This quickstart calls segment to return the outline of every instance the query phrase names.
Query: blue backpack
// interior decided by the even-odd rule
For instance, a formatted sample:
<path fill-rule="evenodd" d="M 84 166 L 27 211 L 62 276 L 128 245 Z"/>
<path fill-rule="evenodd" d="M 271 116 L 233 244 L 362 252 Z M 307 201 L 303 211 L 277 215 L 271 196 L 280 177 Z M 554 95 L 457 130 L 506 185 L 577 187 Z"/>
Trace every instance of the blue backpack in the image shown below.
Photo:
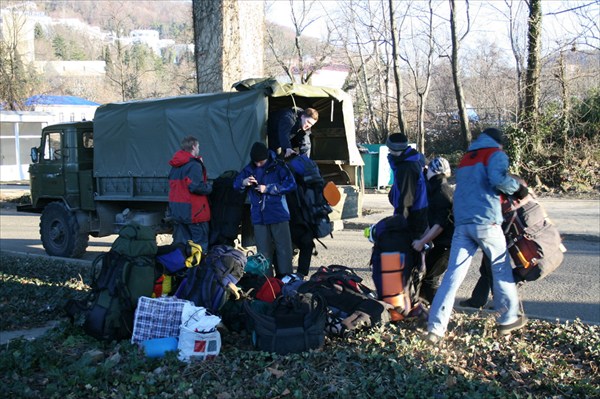
<path fill-rule="evenodd" d="M 226 245 L 212 246 L 198 267 L 194 267 L 188 270 L 185 282 L 182 283 L 178 291 L 175 295 L 179 298 L 186 299 L 194 302 L 198 306 L 202 306 L 212 313 L 217 315 L 223 306 L 230 298 L 239 299 L 240 294 L 236 285 L 243 275 L 245 266 L 247 261 L 246 255 L 241 251 Z"/>
<path fill-rule="evenodd" d="M 418 316 L 422 309 L 419 298 L 420 288 L 425 271 L 424 253 L 418 254 L 411 248 L 411 237 L 406 219 L 401 215 L 394 215 L 380 220 L 375 226 L 371 227 L 371 234 L 374 245 L 370 263 L 372 267 L 372 278 L 377 291 L 378 298 L 394 306 L 394 311 L 391 311 L 392 321 L 398 321 L 410 316 Z"/>
<path fill-rule="evenodd" d="M 288 195 L 295 195 L 301 213 L 300 218 L 304 220 L 311 230 L 315 239 L 323 238 L 331 235 L 333 230 L 329 215 L 332 211 L 331 207 L 328 203 L 323 194 L 325 183 L 321 175 L 317 163 L 304 155 L 294 157 L 287 165 L 292 171 L 297 184 L 297 191 Z"/>

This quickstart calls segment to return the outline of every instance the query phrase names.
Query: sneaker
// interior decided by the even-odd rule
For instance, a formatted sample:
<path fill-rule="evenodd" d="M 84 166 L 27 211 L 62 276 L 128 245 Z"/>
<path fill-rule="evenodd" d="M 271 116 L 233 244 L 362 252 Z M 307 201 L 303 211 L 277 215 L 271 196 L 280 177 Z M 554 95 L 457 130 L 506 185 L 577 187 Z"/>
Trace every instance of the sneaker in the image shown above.
<path fill-rule="evenodd" d="M 516 321 L 512 323 L 504 325 L 499 325 L 497 326 L 498 332 L 502 335 L 506 335 L 511 333 L 512 331 L 523 328 L 527 323 L 528 319 L 525 315 L 520 315 Z"/>
<path fill-rule="evenodd" d="M 430 344 L 435 345 L 436 345 L 444 338 L 431 332 L 429 332 L 425 338 L 425 341 Z"/>

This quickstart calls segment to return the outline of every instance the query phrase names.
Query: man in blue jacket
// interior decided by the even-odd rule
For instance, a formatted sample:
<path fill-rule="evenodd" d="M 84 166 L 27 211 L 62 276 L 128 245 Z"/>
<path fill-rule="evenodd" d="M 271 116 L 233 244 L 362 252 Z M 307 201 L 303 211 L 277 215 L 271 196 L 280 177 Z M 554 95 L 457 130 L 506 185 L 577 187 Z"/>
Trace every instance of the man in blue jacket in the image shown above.
<path fill-rule="evenodd" d="M 423 173 L 423 156 L 413 148 L 409 146 L 407 137 L 401 133 L 395 133 L 388 137 L 386 144 L 389 149 L 388 161 L 393 172 L 394 180 L 388 198 L 394 209 L 394 215 L 401 214 L 407 221 L 412 240 L 419 239 L 425 232 L 428 227 L 428 203 L 426 183 Z"/>
<path fill-rule="evenodd" d="M 290 215 L 286 198 L 286 194 L 296 189 L 296 183 L 291 172 L 284 163 L 276 158 L 275 154 L 271 151 L 262 142 L 257 142 L 252 146 L 250 155 L 251 161 L 237 176 L 233 184 L 233 188 L 241 192 L 247 191 L 251 206 L 251 218 L 254 229 L 257 251 L 266 257 L 272 265 L 274 253 L 277 257 L 277 276 L 282 277 L 293 273 L 292 262 L 292 244 L 289 225 Z"/>
<path fill-rule="evenodd" d="M 492 127 L 484 130 L 472 144 L 460 162 L 456 176 L 457 183 L 454 198 L 454 207 L 455 231 L 453 236 L 448 269 L 434 298 L 429 315 L 427 340 L 432 343 L 437 343 L 442 339 L 446 331 L 453 307 L 456 294 L 468 271 L 473 256 L 479 247 L 491 261 L 495 308 L 500 314 L 496 321 L 499 334 L 507 334 L 526 325 L 527 319 L 524 315 L 519 315 L 519 300 L 506 245 L 504 234 L 501 226 L 503 221 L 500 199 L 500 192 L 522 198 L 527 195 L 527 189 L 508 174 L 509 161 L 507 156 L 502 150 L 503 133 L 499 130 Z"/>

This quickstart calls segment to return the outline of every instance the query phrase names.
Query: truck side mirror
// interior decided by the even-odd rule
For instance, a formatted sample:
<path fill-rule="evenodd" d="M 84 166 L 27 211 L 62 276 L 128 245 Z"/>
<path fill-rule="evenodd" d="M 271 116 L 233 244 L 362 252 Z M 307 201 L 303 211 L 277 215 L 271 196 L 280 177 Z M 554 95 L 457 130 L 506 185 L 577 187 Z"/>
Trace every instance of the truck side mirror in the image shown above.
<path fill-rule="evenodd" d="M 32 147 L 30 153 L 31 158 L 32 162 L 33 163 L 37 163 L 39 160 L 39 155 L 37 147 Z"/>

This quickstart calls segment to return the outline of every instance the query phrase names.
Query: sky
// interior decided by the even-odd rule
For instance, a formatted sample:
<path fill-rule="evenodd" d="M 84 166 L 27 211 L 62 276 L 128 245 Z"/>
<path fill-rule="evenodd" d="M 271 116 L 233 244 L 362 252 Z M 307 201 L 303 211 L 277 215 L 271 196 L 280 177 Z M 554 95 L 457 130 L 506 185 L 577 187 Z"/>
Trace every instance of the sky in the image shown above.
<path fill-rule="evenodd" d="M 563 43 L 566 36 L 571 37 L 575 36 L 580 28 L 574 12 L 559 12 L 583 5 L 592 4 L 585 9 L 588 15 L 596 16 L 596 20 L 600 19 L 600 0 L 544 0 L 542 3 L 543 21 L 543 49 L 550 52 L 561 43 Z M 497 44 L 502 49 L 510 52 L 510 43 L 508 39 L 507 19 L 503 16 L 499 10 L 506 11 L 505 1 L 500 0 L 490 1 L 470 0 L 470 7 L 472 27 L 466 41 L 466 46 L 475 45 L 482 37 Z M 268 20 L 285 26 L 292 27 L 290 12 L 290 4 L 288 0 L 266 1 L 266 16 Z M 336 0 L 316 0 L 312 9 L 315 17 L 325 14 L 326 10 L 335 10 Z M 308 36 L 323 37 L 326 30 L 325 17 L 320 17 L 314 24 L 305 31 Z M 436 1 L 440 14 L 444 17 L 449 14 L 447 0 Z M 526 24 L 526 11 L 522 3 L 523 15 L 522 22 Z M 463 7 L 465 3 L 460 0 L 456 3 Z M 295 4 L 299 6 L 303 1 L 295 0 Z M 459 17 L 464 16 L 464 12 L 458 12 Z M 598 43 L 600 32 L 595 36 Z M 600 43 L 596 44 L 600 47 Z"/>

